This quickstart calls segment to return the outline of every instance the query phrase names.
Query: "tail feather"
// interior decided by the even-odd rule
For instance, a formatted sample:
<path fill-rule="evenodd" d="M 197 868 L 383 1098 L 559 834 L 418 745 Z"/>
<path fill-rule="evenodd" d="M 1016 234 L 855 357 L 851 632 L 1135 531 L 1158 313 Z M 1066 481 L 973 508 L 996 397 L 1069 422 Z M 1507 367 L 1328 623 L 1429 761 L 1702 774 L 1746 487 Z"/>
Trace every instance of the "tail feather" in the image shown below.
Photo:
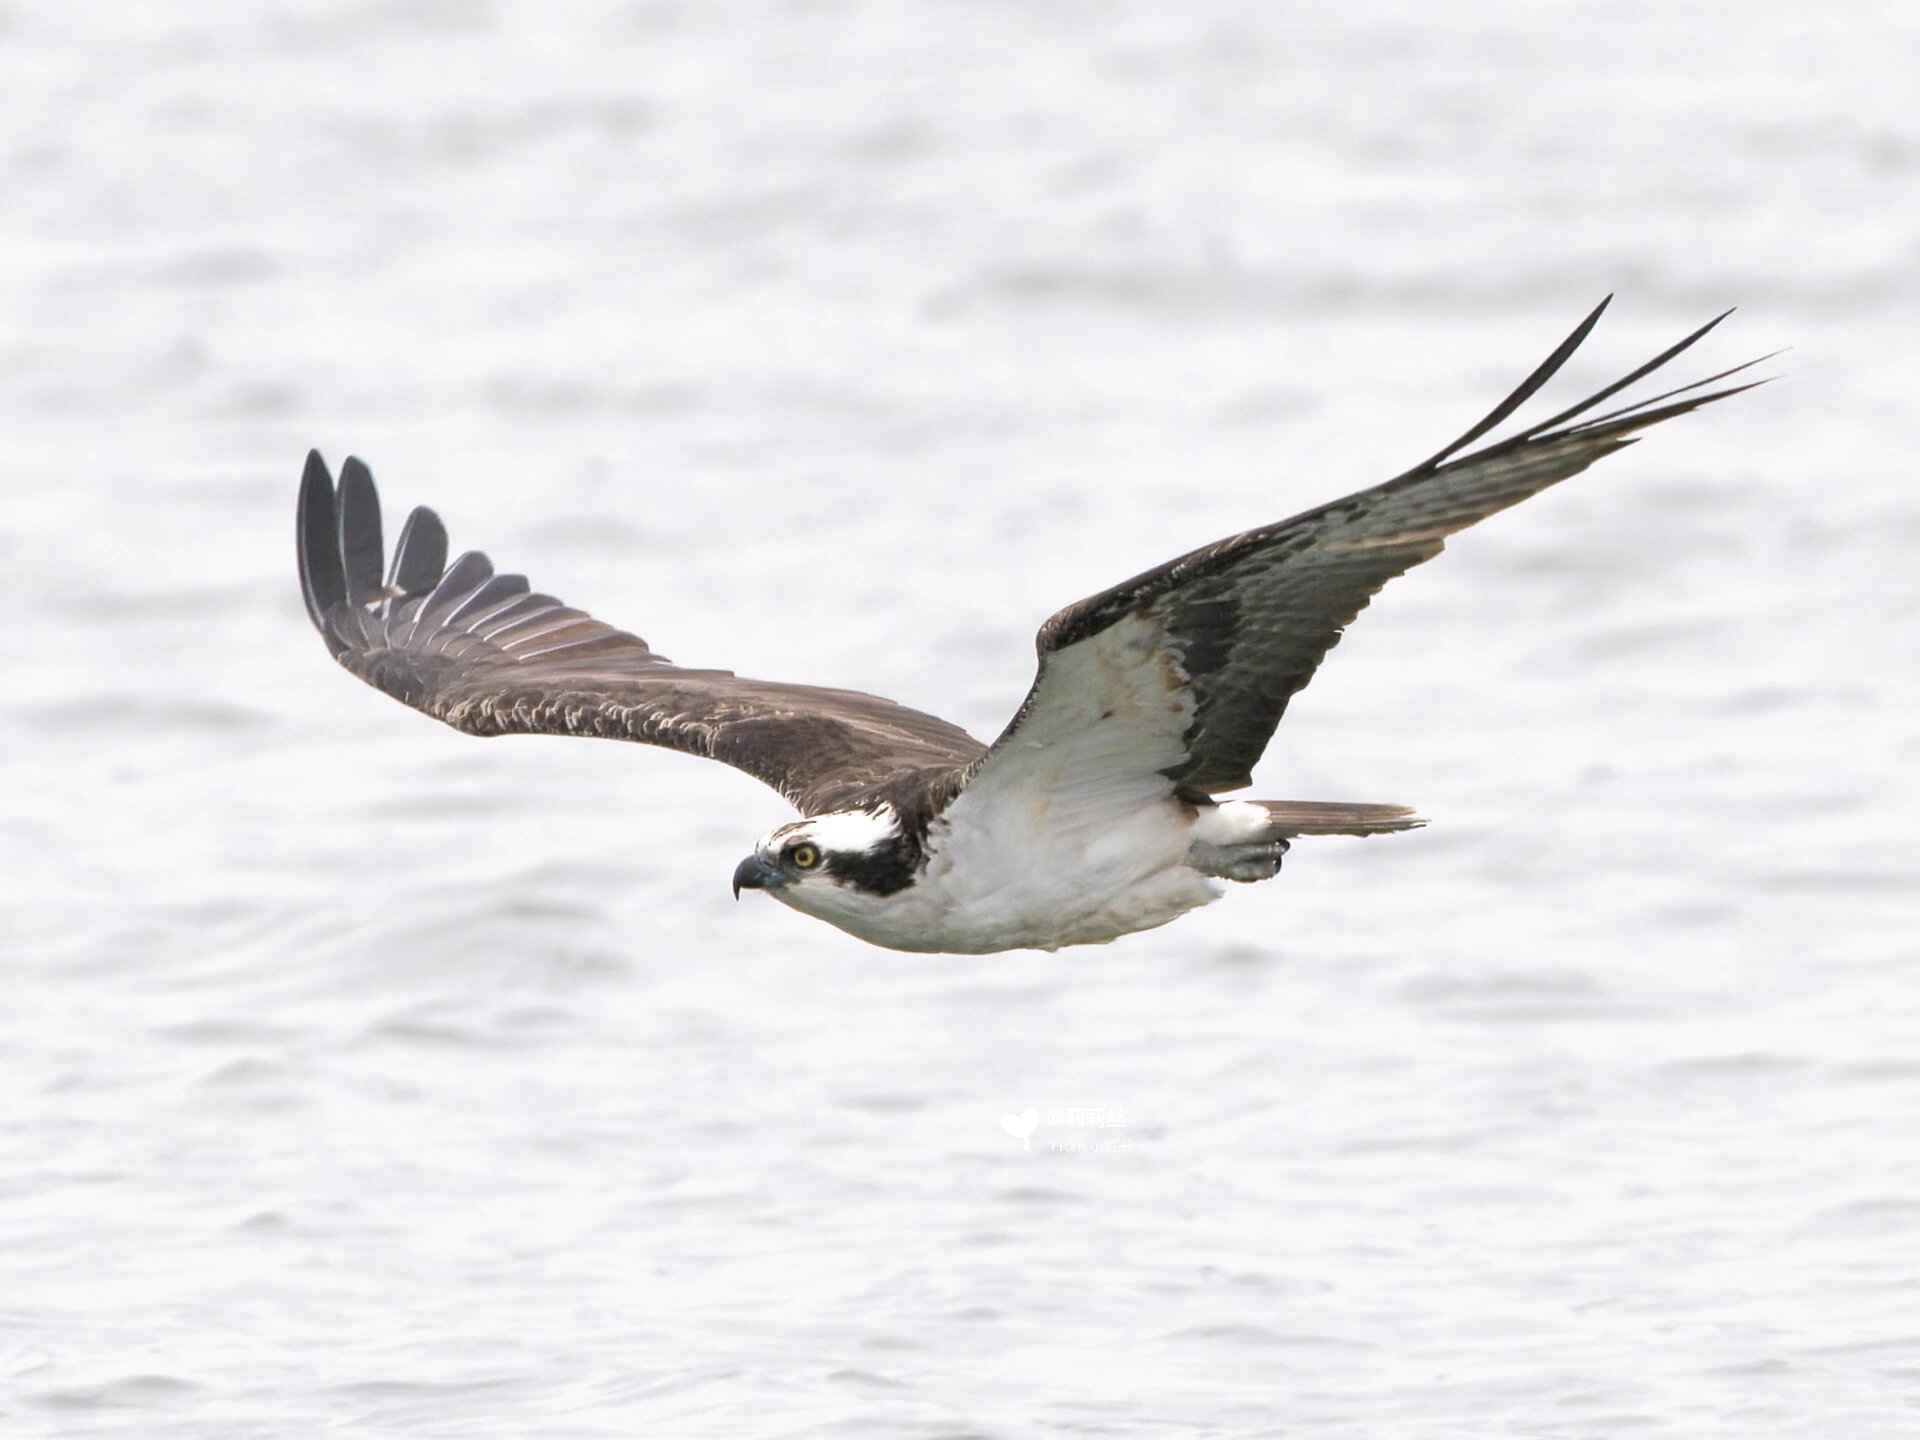
<path fill-rule="evenodd" d="M 1386 804 L 1304 801 L 1253 801 L 1267 812 L 1271 828 L 1266 838 L 1289 838 L 1306 835 L 1368 835 L 1404 831 L 1423 827 L 1427 822 L 1410 807 Z"/>

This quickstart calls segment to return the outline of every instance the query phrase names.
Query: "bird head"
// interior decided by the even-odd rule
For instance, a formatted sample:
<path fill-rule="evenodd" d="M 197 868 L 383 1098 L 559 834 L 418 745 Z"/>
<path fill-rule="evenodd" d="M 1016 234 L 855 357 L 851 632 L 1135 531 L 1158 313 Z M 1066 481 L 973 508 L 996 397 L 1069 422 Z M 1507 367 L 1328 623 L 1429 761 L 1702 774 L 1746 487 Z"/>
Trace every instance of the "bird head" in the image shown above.
<path fill-rule="evenodd" d="M 734 870 L 733 887 L 736 899 L 743 889 L 761 889 L 794 908 L 828 917 L 846 905 L 881 898 L 910 885 L 919 862 L 918 848 L 910 843 L 893 808 L 883 805 L 875 808 L 828 813 L 783 825 L 759 840 L 753 853 Z"/>

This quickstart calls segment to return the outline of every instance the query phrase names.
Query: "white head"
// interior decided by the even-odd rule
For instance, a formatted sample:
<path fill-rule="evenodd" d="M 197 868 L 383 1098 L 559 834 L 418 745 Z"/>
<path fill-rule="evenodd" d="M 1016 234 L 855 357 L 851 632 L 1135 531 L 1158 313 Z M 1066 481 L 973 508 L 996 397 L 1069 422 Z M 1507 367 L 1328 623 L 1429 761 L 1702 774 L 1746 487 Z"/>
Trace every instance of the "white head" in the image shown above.
<path fill-rule="evenodd" d="M 783 825 L 759 840 L 754 853 L 735 869 L 733 882 L 736 898 L 742 889 L 761 889 L 789 906 L 847 928 L 913 881 L 921 864 L 921 847 L 904 833 L 898 814 L 891 806 L 882 805 L 869 809 L 828 813 Z"/>

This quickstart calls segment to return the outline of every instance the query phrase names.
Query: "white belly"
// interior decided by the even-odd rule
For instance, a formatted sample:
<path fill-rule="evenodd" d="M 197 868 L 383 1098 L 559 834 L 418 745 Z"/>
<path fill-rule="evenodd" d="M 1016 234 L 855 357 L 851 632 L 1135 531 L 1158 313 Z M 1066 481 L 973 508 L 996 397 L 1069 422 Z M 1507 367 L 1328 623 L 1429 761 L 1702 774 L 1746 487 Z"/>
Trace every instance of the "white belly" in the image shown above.
<path fill-rule="evenodd" d="M 936 825 L 930 838 L 928 867 L 915 884 L 892 896 L 876 897 L 844 891 L 812 912 L 869 942 L 901 950 L 977 954 L 1019 948 L 1054 950 L 1067 945 L 1099 943 L 1165 923 L 1217 897 L 1221 889 L 1187 864 L 1192 825 L 1184 806 L 1166 796 L 1121 815 L 1103 814 L 1097 826 L 1061 825 L 1043 800 L 1017 810 L 1002 806 L 967 806 L 964 795 Z"/>

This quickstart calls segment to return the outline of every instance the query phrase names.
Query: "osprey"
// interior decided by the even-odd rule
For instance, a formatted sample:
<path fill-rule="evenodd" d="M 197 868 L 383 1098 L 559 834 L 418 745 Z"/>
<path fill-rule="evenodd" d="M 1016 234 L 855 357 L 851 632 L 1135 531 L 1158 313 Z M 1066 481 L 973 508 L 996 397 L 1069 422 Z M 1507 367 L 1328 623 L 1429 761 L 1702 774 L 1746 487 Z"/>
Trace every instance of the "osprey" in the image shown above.
<path fill-rule="evenodd" d="M 1510 416 L 1563 366 L 1607 308 L 1604 300 L 1504 402 L 1441 452 L 1387 483 L 1188 553 L 1058 612 L 1037 633 L 1038 673 L 1018 713 L 990 746 L 941 719 L 860 692 L 742 678 L 726 670 L 678 667 L 639 638 L 564 605 L 470 551 L 447 565 L 447 532 L 431 509 L 411 512 L 385 574 L 380 504 L 367 466 L 349 458 L 337 486 L 317 451 L 309 455 L 298 502 L 298 558 L 307 610 L 336 660 L 375 688 L 468 734 L 549 733 L 631 740 L 690 752 L 735 766 L 778 790 L 804 817 L 770 831 L 733 872 L 734 893 L 753 888 L 877 945 L 908 951 L 973 953 L 1098 943 L 1163 924 L 1221 894 L 1220 880 L 1251 882 L 1275 876 L 1291 839 L 1305 835 L 1374 835 L 1424 824 L 1404 805 L 1218 799 L 1245 786 L 1290 700 L 1383 583 L 1441 552 L 1446 537 L 1587 467 L 1641 430 L 1757 384 L 1707 390 L 1745 365 L 1602 414 L 1590 412 L 1695 344 L 1724 314 L 1590 398 L 1504 440 L 1461 454 Z"/>

